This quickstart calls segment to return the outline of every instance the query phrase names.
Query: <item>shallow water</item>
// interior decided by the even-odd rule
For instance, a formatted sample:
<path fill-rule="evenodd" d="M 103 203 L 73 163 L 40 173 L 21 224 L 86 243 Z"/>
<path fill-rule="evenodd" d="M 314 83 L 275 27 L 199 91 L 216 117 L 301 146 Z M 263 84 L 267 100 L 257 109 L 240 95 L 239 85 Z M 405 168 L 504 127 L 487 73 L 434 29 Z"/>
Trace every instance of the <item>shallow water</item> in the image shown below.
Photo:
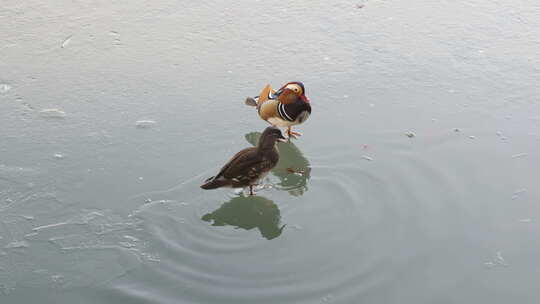
<path fill-rule="evenodd" d="M 538 303 L 540 195 L 539 183 L 540 113 L 540 5 L 534 1 L 424 1 L 335 1 L 330 3 L 259 1 L 222 2 L 134 1 L 125 4 L 7 0 L 0 10 L 0 138 L 0 303 Z M 292 143 L 279 145 L 282 159 L 254 198 L 229 190 L 202 191 L 198 186 L 237 151 L 255 143 L 266 125 L 242 101 L 269 83 L 276 87 L 289 80 L 303 80 L 314 109 L 310 120 L 296 129 L 305 135 Z"/>

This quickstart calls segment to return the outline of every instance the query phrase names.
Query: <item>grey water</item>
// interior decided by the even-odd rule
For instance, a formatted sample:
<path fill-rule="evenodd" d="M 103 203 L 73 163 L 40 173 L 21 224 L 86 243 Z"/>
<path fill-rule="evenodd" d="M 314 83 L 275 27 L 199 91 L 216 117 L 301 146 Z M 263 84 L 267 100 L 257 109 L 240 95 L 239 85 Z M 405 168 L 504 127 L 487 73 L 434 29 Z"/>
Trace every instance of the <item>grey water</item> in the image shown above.
<path fill-rule="evenodd" d="M 1 2 L 0 18 L 0 303 L 521 303 L 540 303 L 540 236 L 540 2 L 531 0 L 403 1 L 177 1 L 6 1 Z M 258 93 L 267 82 L 275 88 L 292 79 L 304 82 L 313 110 L 310 119 L 294 129 L 304 134 L 300 139 L 279 145 L 281 160 L 253 198 L 230 189 L 204 191 L 198 186 L 239 150 L 254 144 L 266 125 L 243 100 Z"/>

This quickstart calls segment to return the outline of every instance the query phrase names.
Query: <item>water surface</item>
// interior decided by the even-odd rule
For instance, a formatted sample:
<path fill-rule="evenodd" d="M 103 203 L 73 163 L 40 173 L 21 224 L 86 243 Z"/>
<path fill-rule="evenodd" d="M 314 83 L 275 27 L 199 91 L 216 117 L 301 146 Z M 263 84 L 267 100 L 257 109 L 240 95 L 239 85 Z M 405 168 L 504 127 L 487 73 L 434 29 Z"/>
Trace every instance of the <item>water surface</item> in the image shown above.
<path fill-rule="evenodd" d="M 471 303 L 538 303 L 540 195 L 539 187 L 540 109 L 540 5 L 534 1 L 374 1 L 313 3 L 309 1 L 241 1 L 233 3 L 214 1 L 132 1 L 128 3 L 7 1 L 0 10 L 0 139 L 0 303 Z M 254 198 L 226 189 L 204 192 L 198 186 L 239 149 L 255 144 L 265 125 L 242 100 L 257 93 L 267 82 L 277 87 L 289 80 L 302 80 L 313 105 L 313 116 L 297 130 L 305 134 L 299 140 L 279 145 L 282 159 Z"/>

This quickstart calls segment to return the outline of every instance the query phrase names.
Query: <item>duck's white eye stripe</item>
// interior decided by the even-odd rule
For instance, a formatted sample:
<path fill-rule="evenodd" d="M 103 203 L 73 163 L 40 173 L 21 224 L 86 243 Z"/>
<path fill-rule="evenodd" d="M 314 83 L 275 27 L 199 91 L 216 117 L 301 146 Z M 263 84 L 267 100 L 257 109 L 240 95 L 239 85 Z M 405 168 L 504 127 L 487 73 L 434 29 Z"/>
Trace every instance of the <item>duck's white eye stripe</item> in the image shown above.
<path fill-rule="evenodd" d="M 290 84 L 286 86 L 288 87 L 287 88 L 291 89 L 292 90 L 296 93 L 300 92 L 301 91 L 302 91 L 300 87 L 296 84 Z"/>

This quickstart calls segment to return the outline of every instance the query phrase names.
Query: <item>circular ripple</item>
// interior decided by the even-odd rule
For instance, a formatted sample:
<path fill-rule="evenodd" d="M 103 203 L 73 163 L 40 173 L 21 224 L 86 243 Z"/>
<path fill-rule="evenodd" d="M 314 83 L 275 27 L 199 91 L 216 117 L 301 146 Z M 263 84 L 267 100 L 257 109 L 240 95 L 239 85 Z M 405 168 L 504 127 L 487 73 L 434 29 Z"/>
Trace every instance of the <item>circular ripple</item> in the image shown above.
<path fill-rule="evenodd" d="M 243 198 L 222 190 L 210 192 L 193 191 L 198 185 L 196 180 L 162 193 L 147 194 L 151 200 L 133 214 L 142 219 L 149 244 L 148 251 L 159 253 L 159 263 L 152 268 L 161 279 L 177 281 L 179 286 L 190 286 L 189 291 L 184 290 L 181 296 L 177 294 L 178 290 L 160 290 L 160 294 L 168 294 L 172 297 L 186 296 L 186 291 L 199 300 L 210 295 L 214 299 L 220 299 L 225 303 L 250 299 L 259 303 L 273 303 L 280 298 L 294 299 L 301 301 L 325 298 L 333 290 L 353 288 L 358 285 L 367 286 L 386 277 L 376 274 L 394 250 L 393 239 L 396 233 L 396 223 L 390 224 L 382 214 L 387 213 L 393 197 L 386 194 L 384 183 L 373 176 L 357 170 L 342 171 L 331 168 L 313 168 L 319 173 L 310 182 L 311 187 L 325 191 L 310 191 L 299 197 L 290 196 L 287 192 L 275 190 L 260 191 L 257 197 Z M 239 206 L 233 208 L 240 218 L 228 218 L 228 222 L 215 214 L 239 201 Z M 260 227 L 273 224 L 278 229 L 283 229 L 282 233 L 268 241 Z M 249 203 L 259 206 L 260 217 L 246 228 L 244 216 L 256 216 L 256 213 L 240 209 L 253 207 Z M 283 226 L 292 219 L 302 223 Z M 382 222 L 387 222 L 383 229 L 373 229 Z M 213 221 L 204 221 L 213 213 Z M 211 226 L 217 222 L 220 226 Z"/>
<path fill-rule="evenodd" d="M 204 177 L 198 176 L 172 189 L 160 192 L 144 194 L 137 198 L 140 202 L 147 200 L 133 215 L 142 220 L 143 234 L 148 243 L 148 253 L 155 252 L 158 257 L 155 263 L 140 270 L 146 277 L 150 275 L 158 282 L 175 282 L 174 286 L 154 284 L 150 288 L 164 299 L 178 299 L 211 303 L 270 303 L 283 302 L 308 303 L 332 301 L 350 303 L 359 297 L 368 298 L 389 288 L 405 289 L 408 275 L 419 280 L 433 275 L 442 268 L 431 257 L 438 255 L 443 259 L 462 258 L 454 250 L 446 248 L 447 243 L 461 242 L 467 232 L 458 228 L 463 212 L 459 195 L 460 181 L 446 172 L 451 172 L 445 165 L 404 149 L 375 154 L 370 162 L 352 149 L 331 150 L 317 157 L 318 166 L 310 166 L 310 179 L 305 181 L 310 190 L 297 195 L 278 187 L 262 190 L 254 197 L 245 197 L 230 190 L 202 191 L 197 188 Z M 114 289 L 118 294 L 136 296 L 121 278 Z M 444 284 L 450 284 L 461 273 L 437 279 Z M 279 184 L 283 178 L 275 174 L 270 177 L 271 184 Z"/>

